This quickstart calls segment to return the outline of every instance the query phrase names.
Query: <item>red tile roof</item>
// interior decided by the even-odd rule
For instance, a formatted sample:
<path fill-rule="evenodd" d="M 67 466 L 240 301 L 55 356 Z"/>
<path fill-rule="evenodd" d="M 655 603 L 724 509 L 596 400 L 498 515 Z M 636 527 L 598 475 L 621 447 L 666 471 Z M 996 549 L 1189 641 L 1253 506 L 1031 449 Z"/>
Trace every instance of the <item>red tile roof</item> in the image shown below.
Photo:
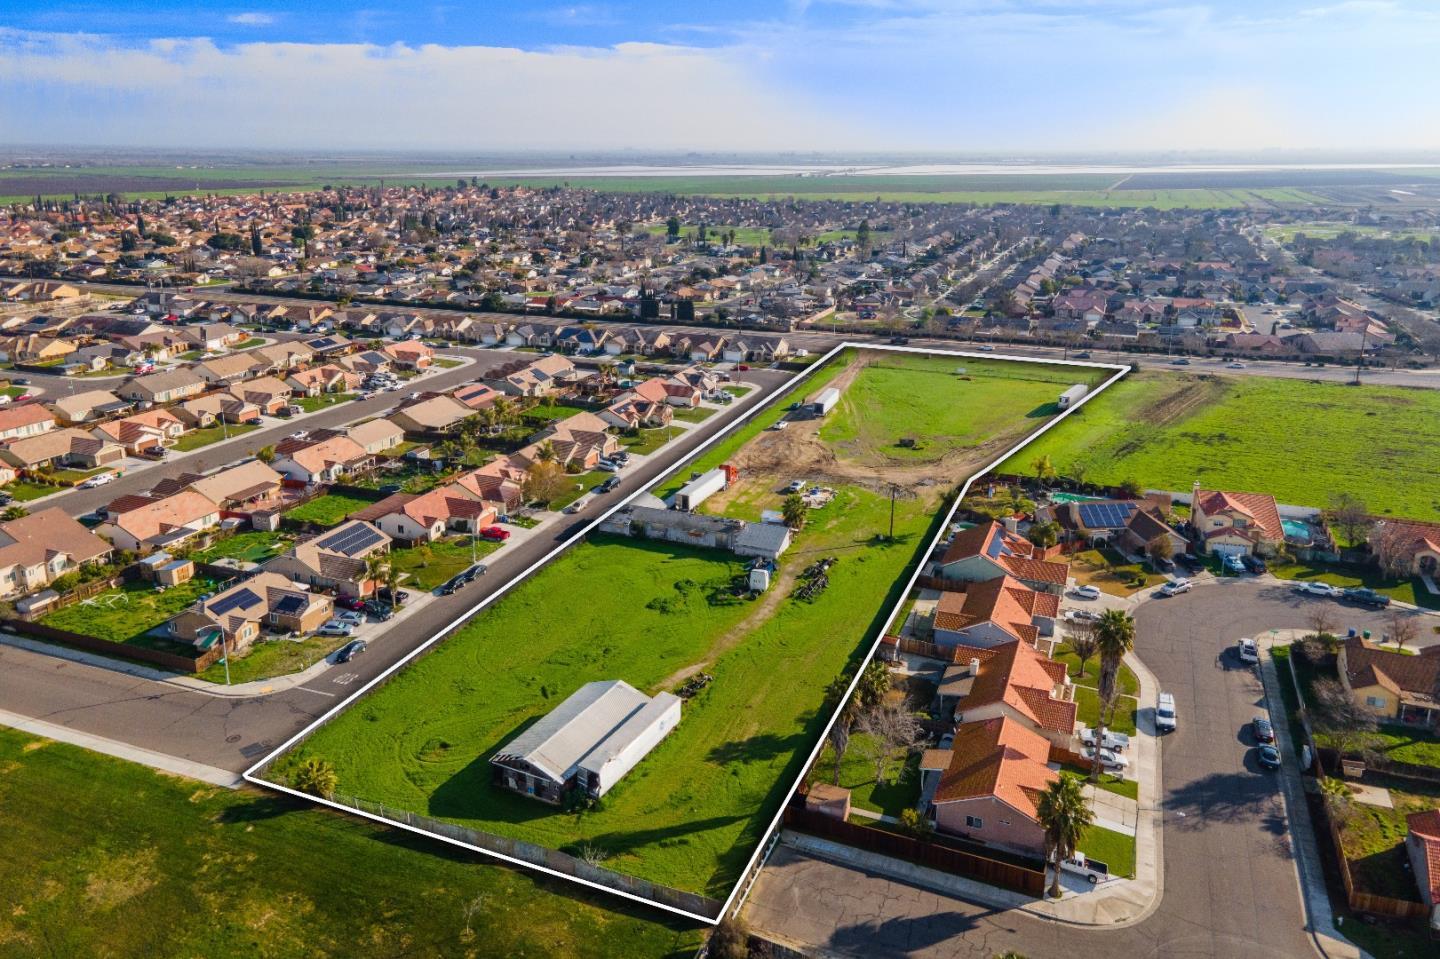
<path fill-rule="evenodd" d="M 1407 816 L 1407 825 L 1410 835 L 1416 838 L 1421 848 L 1426 866 L 1429 888 L 1421 890 L 1431 905 L 1440 904 L 1440 809 L 1411 814 Z"/>
<path fill-rule="evenodd" d="M 1029 643 L 1016 640 L 993 647 L 958 646 L 954 653 L 956 663 L 972 659 L 980 660 L 978 674 L 973 680 L 970 691 L 956 706 L 960 714 L 1002 701 L 1038 727 L 1068 734 L 1074 731 L 1077 707 L 1075 702 L 1054 698 L 1053 691 L 1066 679 L 1066 666 L 1045 658 Z"/>
<path fill-rule="evenodd" d="M 1240 514 L 1250 519 L 1258 530 L 1271 540 L 1284 541 L 1284 532 L 1275 498 L 1269 494 L 1207 490 L 1198 490 L 1196 500 L 1205 516 Z"/>
<path fill-rule="evenodd" d="M 1046 765 L 1049 755 L 1049 743 L 1040 735 L 1007 718 L 961 724 L 956 733 L 949 766 L 942 774 L 934 796 L 936 804 L 994 795 L 1031 819 L 1036 816 L 1035 797 L 1059 776 Z"/>

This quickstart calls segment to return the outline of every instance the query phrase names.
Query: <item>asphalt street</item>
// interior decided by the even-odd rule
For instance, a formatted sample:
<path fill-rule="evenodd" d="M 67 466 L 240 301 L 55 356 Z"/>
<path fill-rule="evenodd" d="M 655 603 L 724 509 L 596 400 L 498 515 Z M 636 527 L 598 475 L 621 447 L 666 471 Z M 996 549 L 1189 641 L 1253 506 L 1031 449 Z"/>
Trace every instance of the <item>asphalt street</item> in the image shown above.
<path fill-rule="evenodd" d="M 730 423 L 764 406 L 768 398 L 792 379 L 791 373 L 758 369 L 741 375 L 756 391 L 699 424 L 624 472 L 617 492 L 591 498 L 587 508 L 540 534 L 487 556 L 488 574 L 450 597 L 438 597 L 382 634 L 372 626 L 369 651 L 347 664 L 333 666 L 301 686 L 254 698 L 224 698 L 9 646 L 0 646 L 0 703 L 9 711 L 234 772 L 243 770 L 436 633 L 476 606 L 578 529 L 582 528 L 624 497 L 668 474 L 698 445 Z M 98 490 L 72 492 L 50 501 L 77 515 L 104 504 L 123 491 L 143 491 L 168 474 L 197 467 L 193 457 L 134 474 Z M 473 379 L 479 370 L 471 366 L 426 379 L 431 388 Z M 380 411 L 352 403 L 335 408 L 332 426 Z M 215 467 L 245 454 L 237 439 L 209 464 Z M 405 394 L 383 394 L 371 402 L 383 409 Z M 251 450 L 266 442 L 258 431 L 242 438 Z M 288 424 L 273 431 L 282 436 L 295 428 Z M 311 428 L 327 412 L 303 421 Z"/>
<path fill-rule="evenodd" d="M 1114 931 L 1055 923 L 960 900 L 786 850 L 766 868 L 770 878 L 752 897 L 751 922 L 792 942 L 843 955 L 987 959 L 1012 948 L 1027 956 L 1104 955 L 1166 959 L 1314 956 L 1306 926 L 1278 776 L 1259 768 L 1247 723 L 1266 709 L 1258 675 L 1235 657 L 1235 641 L 1272 629 L 1305 627 L 1310 606 L 1335 601 L 1298 596 L 1276 581 L 1245 578 L 1201 586 L 1182 596 L 1145 602 L 1137 611 L 1137 655 L 1177 699 L 1179 726 L 1162 742 L 1164 892 L 1157 909 L 1140 923 Z M 1382 630 L 1383 615 L 1336 604 L 1340 628 Z"/>

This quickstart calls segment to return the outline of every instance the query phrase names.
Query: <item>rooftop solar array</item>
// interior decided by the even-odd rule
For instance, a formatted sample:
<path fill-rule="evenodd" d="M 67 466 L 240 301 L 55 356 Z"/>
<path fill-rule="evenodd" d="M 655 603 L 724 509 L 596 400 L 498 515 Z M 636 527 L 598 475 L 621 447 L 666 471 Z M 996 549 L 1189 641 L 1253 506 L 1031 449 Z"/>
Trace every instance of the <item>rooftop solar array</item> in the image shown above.
<path fill-rule="evenodd" d="M 248 609 L 262 602 L 261 598 L 249 588 L 243 588 L 230 595 L 219 599 L 211 608 L 211 613 L 215 615 L 221 615 L 236 609 Z"/>
<path fill-rule="evenodd" d="M 320 540 L 316 545 L 320 548 L 352 557 L 382 541 L 384 535 L 362 523 L 355 523 L 331 534 Z"/>
<path fill-rule="evenodd" d="M 281 600 L 273 606 L 273 612 L 285 615 L 298 613 L 303 610 L 306 604 L 304 599 L 299 596 L 289 595 L 281 598 Z"/>
<path fill-rule="evenodd" d="M 1136 508 L 1134 503 L 1093 503 L 1089 504 L 1080 504 L 1079 509 L 1081 522 L 1086 528 L 1094 529 L 1118 528 L 1125 525 Z"/>

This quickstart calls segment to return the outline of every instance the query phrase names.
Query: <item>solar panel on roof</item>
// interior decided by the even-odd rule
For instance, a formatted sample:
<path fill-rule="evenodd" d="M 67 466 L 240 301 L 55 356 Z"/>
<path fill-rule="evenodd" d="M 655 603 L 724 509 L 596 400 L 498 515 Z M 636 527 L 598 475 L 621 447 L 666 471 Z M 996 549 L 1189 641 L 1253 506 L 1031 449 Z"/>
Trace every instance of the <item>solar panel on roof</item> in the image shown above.
<path fill-rule="evenodd" d="M 284 596 L 273 608 L 274 611 L 283 614 L 294 614 L 304 609 L 305 601 L 300 596 Z"/>
<path fill-rule="evenodd" d="M 316 543 L 321 548 L 351 556 L 382 541 L 383 535 L 363 524 L 357 524 L 332 534 Z"/>
<path fill-rule="evenodd" d="M 248 588 L 244 588 L 229 596 L 224 597 L 211 607 L 211 612 L 216 615 L 227 613 L 235 609 L 246 609 L 261 603 L 261 598 Z"/>
<path fill-rule="evenodd" d="M 1095 503 L 1091 504 L 1081 504 L 1079 508 L 1081 522 L 1085 527 L 1093 529 L 1116 528 L 1125 525 L 1136 506 L 1131 503 Z"/>

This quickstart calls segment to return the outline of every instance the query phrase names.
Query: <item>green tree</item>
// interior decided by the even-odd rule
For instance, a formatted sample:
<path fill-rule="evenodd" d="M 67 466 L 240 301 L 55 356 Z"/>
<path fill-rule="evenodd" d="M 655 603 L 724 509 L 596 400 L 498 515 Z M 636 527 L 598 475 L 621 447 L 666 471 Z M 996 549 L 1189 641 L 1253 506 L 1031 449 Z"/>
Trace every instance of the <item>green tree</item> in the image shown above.
<path fill-rule="evenodd" d="M 1060 776 L 1049 784 L 1036 801 L 1037 820 L 1044 830 L 1047 860 L 1052 864 L 1054 871 L 1049 894 L 1056 899 L 1061 895 L 1060 876 L 1060 864 L 1073 855 L 1085 830 L 1093 821 L 1093 815 L 1085 800 L 1080 780 L 1070 776 Z"/>
<path fill-rule="evenodd" d="M 338 776 L 332 764 L 326 760 L 314 757 L 305 760 L 292 774 L 290 780 L 293 789 L 326 799 L 332 799 L 338 786 Z"/>
<path fill-rule="evenodd" d="M 256 453 L 256 458 L 260 461 L 268 464 L 273 462 L 276 456 L 276 452 L 273 445 L 268 445 L 259 449 Z"/>
<path fill-rule="evenodd" d="M 782 514 L 785 524 L 790 528 L 797 531 L 803 529 L 808 517 L 808 507 L 803 497 L 796 492 L 786 497 L 782 505 Z"/>
<path fill-rule="evenodd" d="M 678 216 L 672 215 L 666 220 L 666 236 L 672 239 L 679 237 L 681 230 L 681 223 Z"/>
<path fill-rule="evenodd" d="M 892 676 L 887 666 L 880 661 L 872 660 L 863 671 L 856 689 L 856 696 L 862 708 L 871 709 L 879 705 L 892 687 Z"/>
<path fill-rule="evenodd" d="M 1046 487 L 1058 477 L 1057 471 L 1048 455 L 1042 455 L 1031 464 L 1036 476 L 1042 485 Z"/>
<path fill-rule="evenodd" d="M 0 515 L 0 519 L 7 521 L 17 520 L 29 515 L 28 510 L 23 506 L 17 504 L 7 507 Z"/>
<path fill-rule="evenodd" d="M 1119 669 L 1124 655 L 1133 650 L 1135 639 L 1135 622 L 1128 612 L 1117 609 L 1106 609 L 1101 615 L 1095 626 L 1095 641 L 1100 663 L 1098 685 L 1098 696 L 1101 705 L 1096 730 L 1096 752 L 1091 774 L 1092 781 L 1098 781 L 1102 771 L 1101 755 L 1099 750 L 1109 718 L 1108 713 L 1116 699 Z"/>
<path fill-rule="evenodd" d="M 1043 548 L 1053 547 L 1059 540 L 1059 524 L 1053 521 L 1032 523 L 1027 532 L 1027 538 L 1034 544 Z"/>
<path fill-rule="evenodd" d="M 1067 644 L 1078 659 L 1079 665 L 1077 678 L 1084 675 L 1086 664 L 1097 653 L 1096 624 L 1089 621 L 1077 621 L 1069 625 L 1068 629 Z"/>

